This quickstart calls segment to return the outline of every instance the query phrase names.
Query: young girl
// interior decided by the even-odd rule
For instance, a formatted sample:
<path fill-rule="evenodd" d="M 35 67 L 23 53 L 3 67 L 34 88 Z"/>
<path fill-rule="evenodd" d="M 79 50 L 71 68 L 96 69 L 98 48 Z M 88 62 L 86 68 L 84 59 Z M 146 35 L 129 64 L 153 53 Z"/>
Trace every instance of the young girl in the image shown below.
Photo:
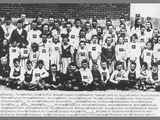
<path fill-rule="evenodd" d="M 141 57 L 144 63 L 145 62 L 146 62 L 149 70 L 151 67 L 151 65 L 153 57 L 152 43 L 153 42 L 149 41 L 146 43 L 146 49 L 143 50 Z"/>

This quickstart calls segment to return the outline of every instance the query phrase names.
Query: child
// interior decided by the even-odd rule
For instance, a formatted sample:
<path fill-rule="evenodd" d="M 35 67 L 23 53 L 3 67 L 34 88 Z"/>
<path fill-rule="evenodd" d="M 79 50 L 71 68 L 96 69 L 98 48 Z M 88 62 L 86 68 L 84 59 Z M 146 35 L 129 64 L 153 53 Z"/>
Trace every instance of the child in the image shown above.
<path fill-rule="evenodd" d="M 114 71 L 113 72 L 110 79 L 110 87 L 114 89 L 118 89 L 125 90 L 128 86 L 128 81 L 126 75 L 126 73 L 123 69 L 123 67 L 122 62 L 118 61 L 116 64 L 116 70 Z"/>
<path fill-rule="evenodd" d="M 76 58 L 76 62 L 78 67 L 81 67 L 81 62 L 85 59 L 89 60 L 89 54 L 87 49 L 86 44 L 84 41 L 80 41 L 78 51 L 77 49 Z"/>
<path fill-rule="evenodd" d="M 32 63 L 29 59 L 26 63 L 26 67 L 24 73 L 24 81 L 22 83 L 21 88 L 24 89 L 30 90 L 32 87 L 33 89 L 33 87 L 30 82 L 32 81 L 33 72 L 33 68 Z"/>
<path fill-rule="evenodd" d="M 125 43 L 124 45 L 124 41 L 123 37 L 119 37 L 117 45 L 115 47 L 115 51 L 116 61 L 121 61 L 123 63 L 125 70 L 126 68 L 126 58 L 127 60 L 126 53 L 126 48 L 127 50 Z"/>
<path fill-rule="evenodd" d="M 159 66 L 160 64 L 160 37 L 158 37 L 158 43 L 154 45 L 153 52 L 153 62 L 158 64 Z"/>
<path fill-rule="evenodd" d="M 50 56 L 51 64 L 56 64 L 57 68 L 57 70 L 60 70 L 60 65 L 62 64 L 61 61 L 61 55 L 62 53 L 61 44 L 59 40 L 59 39 L 58 35 L 57 37 L 54 37 L 52 41 L 52 46 L 50 52 Z"/>
<path fill-rule="evenodd" d="M 45 68 L 47 69 L 45 70 L 49 70 L 49 60 L 50 54 L 50 50 L 46 43 L 47 43 L 47 36 L 44 34 L 42 34 L 42 43 L 39 47 L 39 58 L 37 59 L 42 60 L 43 60 Z"/>
<path fill-rule="evenodd" d="M 38 89 L 44 89 L 44 84 L 47 79 L 49 75 L 47 71 L 44 66 L 44 62 L 42 60 L 38 60 L 37 62 L 37 66 L 36 67 L 33 71 L 33 75 L 31 83 L 32 85 L 36 86 L 35 90 L 36 89 L 40 90 Z"/>
<path fill-rule="evenodd" d="M 107 67 L 107 63 L 105 62 L 101 62 L 101 68 L 100 66 L 99 70 L 101 77 L 102 82 L 104 83 L 106 87 L 108 87 L 107 84 L 110 77 L 110 75 L 109 71 Z"/>
<path fill-rule="evenodd" d="M 98 67 L 97 64 L 93 64 L 92 68 L 91 72 L 92 70 L 93 81 L 91 87 L 92 90 L 104 90 L 105 88 L 105 83 L 101 78 L 101 74 L 99 70 L 98 71 Z"/>
<path fill-rule="evenodd" d="M 131 37 L 131 41 L 129 45 L 128 43 L 128 49 L 126 49 L 127 51 L 127 55 L 128 61 L 126 62 L 128 62 L 127 66 L 131 65 L 130 64 L 130 62 L 136 62 L 137 67 L 136 68 L 137 71 L 141 70 L 140 69 L 140 61 L 141 49 L 140 44 L 136 42 L 138 38 L 137 35 L 138 34 L 133 34 Z"/>
<path fill-rule="evenodd" d="M 101 55 L 100 57 L 101 53 L 101 47 L 98 43 L 98 39 L 97 35 L 93 35 L 91 41 L 91 45 L 90 43 L 88 50 L 89 48 L 89 54 L 90 62 L 90 66 L 91 68 L 93 64 L 98 64 L 98 67 L 100 65 Z"/>
<path fill-rule="evenodd" d="M 109 71 L 111 74 L 114 69 L 114 67 L 115 61 L 114 63 L 115 59 L 115 46 L 113 45 L 111 36 L 108 36 L 102 48 L 101 58 L 102 62 L 107 62 L 107 66 L 109 70 Z"/>
<path fill-rule="evenodd" d="M 148 73 L 150 73 L 148 69 L 148 64 L 144 62 L 142 65 L 139 76 L 138 86 L 140 90 L 146 90 L 146 80 L 147 82 L 150 78 L 150 74 Z"/>
<path fill-rule="evenodd" d="M 138 87 L 136 85 L 136 84 L 138 80 L 139 76 L 138 72 L 136 70 L 136 63 L 135 62 L 131 62 L 130 65 L 129 69 L 127 73 L 127 77 L 129 81 L 129 88 Z M 137 89 L 138 88 L 136 88 L 136 89 Z"/>
<path fill-rule="evenodd" d="M 49 88 L 47 89 L 53 89 L 51 90 L 58 89 L 62 90 L 64 87 L 64 76 L 62 72 L 61 74 L 61 72 L 57 70 L 57 65 L 56 64 L 52 64 L 50 68 L 49 80 L 47 81 L 45 86 Z"/>
<path fill-rule="evenodd" d="M 15 43 L 14 41 L 9 49 L 9 63 L 10 67 L 13 67 L 14 66 L 13 61 L 15 58 L 19 58 L 20 54 L 20 50 L 17 46 L 16 40 Z"/>
<path fill-rule="evenodd" d="M 10 66 L 8 64 L 8 62 L 6 57 L 2 57 L 1 59 L 0 68 L 0 84 L 7 84 L 5 83 L 9 80 L 10 70 L 11 69 Z"/>
<path fill-rule="evenodd" d="M 91 87 L 93 80 L 93 78 L 91 70 L 88 68 L 89 64 L 87 60 L 84 59 L 81 64 L 81 67 L 79 71 L 80 71 L 81 78 L 82 82 L 82 89 L 85 90 L 86 89 L 87 90 L 91 90 L 92 85 Z"/>
<path fill-rule="evenodd" d="M 8 86 L 14 89 L 20 89 L 20 85 L 24 79 L 24 77 L 22 73 L 22 70 L 20 64 L 20 60 L 17 58 L 16 57 L 13 61 L 14 65 L 11 69 L 10 75 L 10 79 L 7 84 L 7 86 Z"/>
<path fill-rule="evenodd" d="M 159 87 L 160 89 L 160 81 L 159 76 L 160 78 L 160 73 L 158 69 L 158 65 L 155 63 L 153 63 L 152 66 L 152 68 L 150 72 L 150 79 L 147 81 L 146 82 L 147 85 L 152 88 L 155 88 L 157 91 L 160 90 Z"/>
<path fill-rule="evenodd" d="M 77 68 L 76 64 L 72 62 L 72 63 L 69 64 L 67 72 L 64 77 L 65 80 L 64 85 L 66 90 L 81 90 L 82 85 L 81 84 L 81 77 L 80 73 Z"/>
<path fill-rule="evenodd" d="M 72 47 L 69 43 L 68 35 L 62 34 L 62 41 L 63 41 L 61 46 L 62 52 L 61 58 L 62 60 L 62 72 L 65 74 L 67 70 L 67 68 L 69 64 L 69 62 L 70 64 L 72 60 L 73 62 L 74 57 L 75 56 L 73 56 L 75 51 L 74 50 L 73 45 Z"/>
<path fill-rule="evenodd" d="M 26 47 L 22 47 L 20 50 L 20 64 L 22 68 L 25 68 L 26 63 L 28 58 L 29 58 L 30 49 Z"/>
<path fill-rule="evenodd" d="M 141 57 L 144 63 L 145 62 L 146 62 L 149 69 L 151 68 L 151 65 L 153 57 L 152 43 L 153 42 L 149 41 L 146 43 L 146 49 L 143 50 Z"/>
<path fill-rule="evenodd" d="M 29 54 L 29 59 L 32 63 L 33 65 L 33 67 L 34 69 L 39 58 L 39 48 L 38 44 L 34 43 L 31 45 L 31 50 Z"/>

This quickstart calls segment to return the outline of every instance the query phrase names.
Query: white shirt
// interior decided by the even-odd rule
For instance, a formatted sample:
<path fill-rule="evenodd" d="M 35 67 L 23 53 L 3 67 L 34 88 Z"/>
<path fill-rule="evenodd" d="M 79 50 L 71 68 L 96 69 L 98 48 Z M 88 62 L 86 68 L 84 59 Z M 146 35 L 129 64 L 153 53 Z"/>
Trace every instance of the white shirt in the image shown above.
<path fill-rule="evenodd" d="M 87 82 L 85 83 L 91 84 L 93 80 L 93 78 L 91 70 L 88 68 L 84 69 L 82 68 L 79 70 L 81 75 L 82 81 L 83 82 Z"/>

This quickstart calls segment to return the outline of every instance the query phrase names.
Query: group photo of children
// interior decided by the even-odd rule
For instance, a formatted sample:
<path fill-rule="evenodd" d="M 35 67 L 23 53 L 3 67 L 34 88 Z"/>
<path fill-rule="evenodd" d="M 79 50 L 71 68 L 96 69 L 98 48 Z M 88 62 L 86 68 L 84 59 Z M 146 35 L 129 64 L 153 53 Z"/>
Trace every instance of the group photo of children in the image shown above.
<path fill-rule="evenodd" d="M 121 13 L 116 20 L 110 16 L 106 15 L 102 18 L 95 16 L 90 16 L 84 19 L 77 15 L 75 18 L 69 18 L 65 15 L 57 18 L 52 13 L 45 17 L 45 14 L 38 12 L 34 18 L 29 18 L 24 10 L 15 20 L 10 12 L 6 12 L 3 19 L 0 20 L 0 86 L 10 89 L 23 90 L 54 90 L 77 91 L 111 90 L 130 90 L 132 89 L 144 91 L 151 89 L 158 91 L 160 90 L 160 66 L 160 29 L 153 22 L 152 17 L 148 16 L 144 17 L 139 13 L 134 14 L 132 21 L 127 18 L 126 17 L 125 13 Z"/>

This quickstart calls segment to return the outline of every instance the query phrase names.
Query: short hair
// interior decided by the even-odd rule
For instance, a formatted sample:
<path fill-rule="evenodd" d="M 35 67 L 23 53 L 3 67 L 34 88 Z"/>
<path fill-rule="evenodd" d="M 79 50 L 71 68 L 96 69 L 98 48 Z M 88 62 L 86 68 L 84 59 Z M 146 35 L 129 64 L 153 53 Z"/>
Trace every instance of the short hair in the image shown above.
<path fill-rule="evenodd" d="M 13 61 L 13 63 L 20 62 L 19 58 L 14 58 Z"/>
<path fill-rule="evenodd" d="M 137 65 L 136 62 L 132 61 L 131 62 L 130 64 L 132 64 L 136 66 Z"/>
<path fill-rule="evenodd" d="M 142 66 L 146 66 L 145 67 L 147 70 L 148 66 L 146 62 L 144 62 L 143 61 Z"/>
<path fill-rule="evenodd" d="M 38 66 L 40 64 L 44 65 L 44 61 L 42 60 L 38 60 L 37 63 Z"/>
<path fill-rule="evenodd" d="M 156 63 L 152 63 L 153 68 L 154 67 L 158 67 L 158 64 Z"/>
<path fill-rule="evenodd" d="M 57 65 L 55 64 L 51 64 L 51 67 L 56 67 L 57 69 Z"/>
<path fill-rule="evenodd" d="M 115 66 L 117 67 L 118 65 L 122 65 L 122 62 L 121 61 L 117 61 Z"/>
<path fill-rule="evenodd" d="M 88 63 L 88 60 L 87 59 L 83 59 L 81 63 L 83 64 L 84 63 Z"/>

